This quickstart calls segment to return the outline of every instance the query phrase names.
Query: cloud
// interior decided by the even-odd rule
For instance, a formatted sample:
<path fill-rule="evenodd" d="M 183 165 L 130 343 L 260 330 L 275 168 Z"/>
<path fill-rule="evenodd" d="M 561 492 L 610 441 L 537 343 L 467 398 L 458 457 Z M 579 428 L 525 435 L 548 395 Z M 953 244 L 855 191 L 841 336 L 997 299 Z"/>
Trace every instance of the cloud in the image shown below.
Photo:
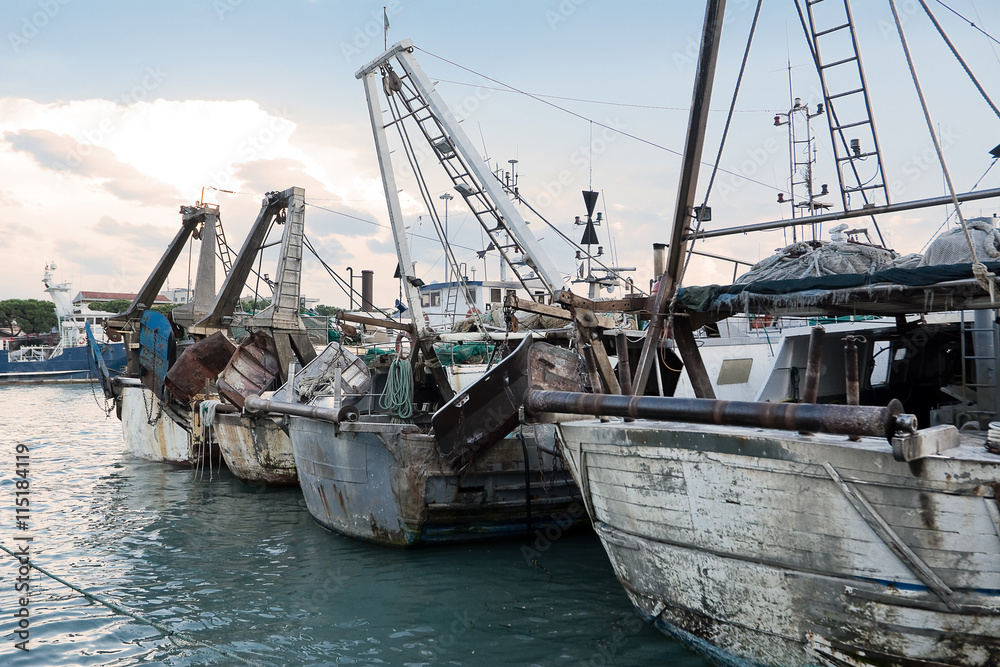
<path fill-rule="evenodd" d="M 79 142 L 68 136 L 41 129 L 5 133 L 3 137 L 15 150 L 31 155 L 40 167 L 67 175 L 71 175 L 98 180 L 105 191 L 118 198 L 148 206 L 174 205 L 181 200 L 182 195 L 176 188 L 140 172 L 134 167 L 121 161 L 109 149 Z"/>

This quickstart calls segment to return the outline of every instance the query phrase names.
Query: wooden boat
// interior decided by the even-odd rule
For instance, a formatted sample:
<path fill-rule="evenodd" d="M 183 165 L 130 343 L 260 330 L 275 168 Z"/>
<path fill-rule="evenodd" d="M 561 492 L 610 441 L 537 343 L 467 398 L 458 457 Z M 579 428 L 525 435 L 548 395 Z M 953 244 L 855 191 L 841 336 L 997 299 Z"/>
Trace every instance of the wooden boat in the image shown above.
<path fill-rule="evenodd" d="M 290 433 L 302 492 L 311 514 L 323 527 L 351 537 L 390 546 L 408 546 L 529 535 L 557 525 L 561 531 L 584 519 L 578 491 L 552 444 L 550 430 L 547 448 L 530 428 L 521 436 L 502 439 L 471 454 L 449 449 L 427 411 L 416 413 L 408 423 L 395 423 L 391 415 L 379 410 L 370 390 L 368 370 L 358 358 L 334 342 L 300 377 L 331 377 L 330 368 L 339 370 L 340 385 L 311 397 L 290 420 Z M 485 378 L 507 378 L 509 368 L 502 363 L 487 373 Z M 524 362 L 530 339 L 526 340 L 520 358 L 516 353 L 504 363 Z M 376 386 L 385 382 L 385 372 L 375 374 Z"/>
<path fill-rule="evenodd" d="M 890 272 L 715 288 L 700 307 L 677 290 L 687 245 L 694 192 L 725 1 L 708 5 L 668 263 L 653 300 L 653 314 L 636 372 L 623 371 L 636 390 L 617 395 L 598 382 L 581 393 L 578 367 L 586 361 L 563 350 L 535 345 L 524 409 L 531 418 L 557 422 L 558 439 L 616 574 L 639 613 L 658 628 L 720 665 L 767 667 L 845 666 L 992 667 L 1000 664 L 1000 466 L 997 367 L 997 263 L 979 263 L 969 234 L 972 263 L 894 270 Z M 699 325 L 735 312 L 818 317 L 853 315 L 895 318 L 895 325 L 857 323 L 832 340 L 816 328 L 810 340 L 787 341 L 786 361 L 804 376 L 800 402 L 793 402 L 788 370 L 775 368 L 766 382 L 772 402 L 719 401 L 692 333 Z M 672 297 L 673 335 L 697 399 L 642 395 Z M 911 207 L 870 204 L 828 219 L 850 218 Z M 816 26 L 807 2 L 813 42 L 831 31 Z M 757 225 L 764 229 L 800 224 L 800 220 Z M 599 303 L 578 306 L 577 321 Z M 943 201 L 957 205 L 967 197 L 953 193 Z M 848 3 L 846 27 L 853 31 Z"/>

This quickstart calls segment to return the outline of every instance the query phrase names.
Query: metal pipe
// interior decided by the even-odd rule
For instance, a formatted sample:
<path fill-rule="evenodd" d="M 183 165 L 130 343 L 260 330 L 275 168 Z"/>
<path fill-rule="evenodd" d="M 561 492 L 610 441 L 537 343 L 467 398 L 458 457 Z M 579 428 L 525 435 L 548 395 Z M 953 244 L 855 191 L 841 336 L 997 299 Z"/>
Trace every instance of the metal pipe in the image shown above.
<path fill-rule="evenodd" d="M 244 408 L 248 411 L 268 412 L 296 416 L 311 418 L 339 424 L 338 411 L 330 408 L 283 402 L 263 399 L 255 396 L 245 398 Z"/>
<path fill-rule="evenodd" d="M 630 362 L 626 335 L 623 331 L 616 334 L 616 350 L 618 358 L 618 373 L 622 394 L 631 395 L 632 391 Z"/>
<path fill-rule="evenodd" d="M 659 243 L 653 243 L 653 272 L 654 280 L 659 278 L 666 271 L 666 254 L 667 244 Z"/>
<path fill-rule="evenodd" d="M 854 406 L 860 405 L 860 387 L 858 361 L 858 351 L 856 343 L 860 338 L 849 335 L 843 339 L 845 342 L 844 352 L 845 356 L 845 386 L 846 401 L 847 405 Z M 851 436 L 851 440 L 857 440 L 858 436 Z"/>
<path fill-rule="evenodd" d="M 373 281 L 374 271 L 366 269 L 362 270 L 362 310 L 369 312 L 374 311 L 373 302 Z"/>
<path fill-rule="evenodd" d="M 810 337 L 807 358 L 807 363 L 802 396 L 802 403 L 816 403 L 818 397 L 819 381 L 822 365 L 822 344 L 825 330 L 821 325 L 813 326 Z"/>
<path fill-rule="evenodd" d="M 633 396 L 537 390 L 526 392 L 525 409 L 531 413 L 563 413 L 608 416 L 758 428 L 768 428 L 850 435 L 885 437 L 889 440 L 897 433 L 911 433 L 916 431 L 916 417 L 902 413 L 902 404 L 895 399 L 886 407 L 793 403 L 766 403 L 649 396 Z"/>
<path fill-rule="evenodd" d="M 868 207 L 848 211 L 810 216 L 807 222 L 813 224 L 883 214 L 933 206 L 952 205 L 954 199 L 949 195 L 889 205 Z M 803 224 L 801 217 L 777 221 L 751 224 L 708 231 L 699 231 L 696 236 L 692 231 L 687 234 L 686 241 L 694 238 L 703 239 L 767 230 L 771 230 Z M 1000 187 L 986 190 L 962 193 L 955 196 L 959 202 L 973 201 L 1000 196 Z"/>
<path fill-rule="evenodd" d="M 622 395 L 631 395 L 633 392 L 631 381 L 631 373 L 627 338 L 624 332 L 618 332 L 616 335 L 616 350 L 618 358 L 618 373 L 621 390 Z M 626 421 L 632 421 L 631 418 L 626 418 Z"/>

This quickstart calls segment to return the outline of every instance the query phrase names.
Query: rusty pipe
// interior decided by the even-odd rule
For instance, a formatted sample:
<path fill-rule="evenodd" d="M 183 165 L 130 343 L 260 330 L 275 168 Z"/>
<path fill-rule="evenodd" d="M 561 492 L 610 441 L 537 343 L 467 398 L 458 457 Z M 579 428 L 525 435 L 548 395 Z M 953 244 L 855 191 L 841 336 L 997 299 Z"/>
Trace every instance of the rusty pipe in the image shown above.
<path fill-rule="evenodd" d="M 807 363 L 802 396 L 802 403 L 816 403 L 818 398 L 819 381 L 822 364 L 822 346 L 825 330 L 821 325 L 813 326 L 810 336 L 807 358 Z"/>
<path fill-rule="evenodd" d="M 244 406 L 245 410 L 253 412 L 266 412 L 311 418 L 339 424 L 338 411 L 330 408 L 283 402 L 264 399 L 256 396 L 250 396 L 245 399 Z"/>
<path fill-rule="evenodd" d="M 860 404 L 860 387 L 857 344 L 856 346 L 857 337 L 852 336 L 848 336 L 843 339 L 845 342 L 844 352 L 845 356 L 845 362 L 846 404 L 855 406 Z"/>
<path fill-rule="evenodd" d="M 616 351 L 618 359 L 618 371 L 620 387 L 623 395 L 631 395 L 633 391 L 627 340 L 626 336 L 624 332 L 618 332 L 616 335 Z"/>
<path fill-rule="evenodd" d="M 844 349 L 845 361 L 845 392 L 847 405 L 856 406 L 860 404 L 860 386 L 858 360 L 858 351 L 856 343 L 858 339 L 854 336 L 848 335 L 843 339 L 845 343 Z M 851 440 L 857 440 L 859 436 L 851 436 Z"/>
<path fill-rule="evenodd" d="M 903 414 L 901 402 L 894 400 L 886 407 L 793 403 L 763 403 L 675 397 L 613 395 L 539 390 L 527 391 L 524 408 L 531 413 L 564 413 L 621 417 L 747 427 L 766 428 L 865 436 L 881 436 L 891 440 L 896 433 L 912 433 L 917 429 L 914 415 Z"/>

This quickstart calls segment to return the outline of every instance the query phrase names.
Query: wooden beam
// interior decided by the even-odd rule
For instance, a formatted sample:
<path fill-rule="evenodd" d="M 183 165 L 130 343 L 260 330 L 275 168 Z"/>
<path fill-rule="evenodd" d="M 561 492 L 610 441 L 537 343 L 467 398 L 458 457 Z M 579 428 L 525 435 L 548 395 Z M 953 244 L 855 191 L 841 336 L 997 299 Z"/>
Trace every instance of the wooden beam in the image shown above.
<path fill-rule="evenodd" d="M 714 399 L 716 397 L 703 360 L 700 354 L 700 350 L 694 337 L 690 319 L 686 317 L 676 317 L 673 321 L 673 331 L 676 344 L 692 385 L 696 397 Z M 640 391 L 637 387 L 634 391 Z M 645 387 L 640 390 L 644 392 Z"/>
<path fill-rule="evenodd" d="M 335 319 L 391 329 L 402 330 L 414 333 L 413 323 L 399 322 L 392 320 L 369 317 L 342 312 L 335 315 Z"/>

